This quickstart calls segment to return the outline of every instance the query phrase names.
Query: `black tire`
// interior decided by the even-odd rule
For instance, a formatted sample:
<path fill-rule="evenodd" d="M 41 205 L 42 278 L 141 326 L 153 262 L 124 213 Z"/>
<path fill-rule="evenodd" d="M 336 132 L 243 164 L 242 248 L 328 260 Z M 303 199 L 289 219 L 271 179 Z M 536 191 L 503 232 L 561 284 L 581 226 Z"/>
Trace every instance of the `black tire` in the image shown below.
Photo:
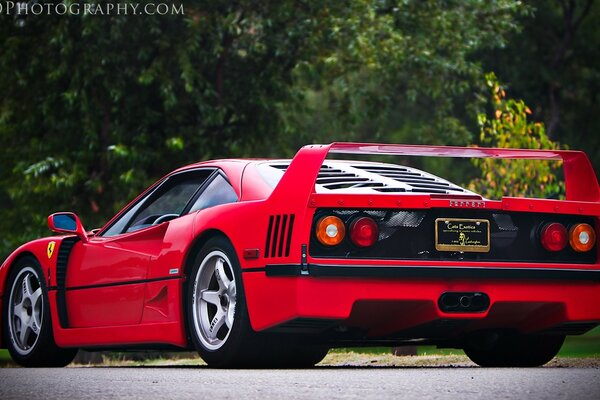
<path fill-rule="evenodd" d="M 319 345 L 298 345 L 293 351 L 291 355 L 288 356 L 286 361 L 282 364 L 287 368 L 308 368 L 314 366 L 324 359 L 330 348 Z"/>
<path fill-rule="evenodd" d="M 565 336 L 539 335 L 522 335 L 514 333 L 498 332 L 481 332 L 470 337 L 464 349 L 465 353 L 472 361 L 481 366 L 486 367 L 536 367 L 544 365 L 554 358 L 558 353 L 564 341 Z"/>
<path fill-rule="evenodd" d="M 316 346 L 299 345 L 295 337 L 254 332 L 251 326 L 247 309 L 240 265 L 233 247 L 227 239 L 219 236 L 209 239 L 197 255 L 186 285 L 185 299 L 187 327 L 191 340 L 201 357 L 210 367 L 223 368 L 277 368 L 313 366 L 325 356 L 327 350 Z M 224 271 L 226 279 L 221 278 L 222 272 L 211 274 L 210 269 Z M 225 322 L 220 322 L 222 317 L 219 313 L 226 313 Z M 236 288 L 232 291 L 230 287 L 232 281 Z M 230 309 L 233 300 L 235 308 Z"/>
<path fill-rule="evenodd" d="M 68 365 L 76 355 L 78 349 L 66 349 L 58 347 L 54 341 L 47 289 L 41 267 L 35 258 L 28 256 L 18 259 L 9 274 L 3 304 L 3 335 L 6 345 L 13 360 L 18 364 L 25 367 L 62 367 Z M 20 317 L 15 313 L 19 311 Z M 23 330 L 23 324 L 27 325 Z"/>

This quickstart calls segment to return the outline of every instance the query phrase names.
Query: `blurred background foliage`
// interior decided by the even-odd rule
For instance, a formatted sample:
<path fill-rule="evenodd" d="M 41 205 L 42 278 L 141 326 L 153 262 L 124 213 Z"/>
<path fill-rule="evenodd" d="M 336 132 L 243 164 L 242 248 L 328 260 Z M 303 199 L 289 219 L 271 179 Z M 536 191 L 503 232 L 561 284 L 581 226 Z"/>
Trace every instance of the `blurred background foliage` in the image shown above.
<path fill-rule="evenodd" d="M 550 148 L 561 146 L 586 150 L 598 171 L 600 164 L 599 103 L 600 67 L 600 5 L 592 0 L 358 0 L 351 2 L 312 1 L 213 1 L 185 1 L 185 15 L 155 16 L 29 15 L 20 25 L 11 15 L 0 15 L 0 256 L 4 257 L 21 242 L 48 234 L 45 219 L 52 211 L 71 210 L 79 214 L 87 228 L 98 227 L 154 180 L 182 164 L 216 157 L 291 156 L 302 144 L 345 140 L 458 145 L 503 145 L 527 147 L 527 139 Z M 457 183 L 468 184 L 472 178 L 486 177 L 486 164 L 455 167 L 452 160 L 419 160 L 416 165 L 438 172 Z M 557 181 L 544 182 L 543 196 L 560 192 Z M 546 174 L 538 173 L 522 183 L 537 188 Z M 496 110 L 522 119 L 506 124 L 496 117 Z M 497 73 L 492 87 L 484 74 L 490 71 Z M 506 185 L 512 177 L 508 175 L 499 185 Z M 496 88 L 503 91 L 498 104 Z"/>
<path fill-rule="evenodd" d="M 469 183 L 468 188 L 490 199 L 499 199 L 503 196 L 519 196 L 564 199 L 565 195 L 565 183 L 561 178 L 562 172 L 562 161 L 484 159 L 475 158 L 470 161 L 481 171 L 481 176 L 475 178 Z M 506 97 L 506 92 L 501 86 L 493 72 L 485 75 L 487 85 L 490 90 L 492 107 L 492 117 L 488 117 L 484 112 L 477 116 L 480 130 L 480 144 L 490 147 L 558 150 L 561 146 L 547 137 L 544 123 L 528 121 L 528 115 L 532 114 L 531 109 L 521 100 L 517 100 Z"/>

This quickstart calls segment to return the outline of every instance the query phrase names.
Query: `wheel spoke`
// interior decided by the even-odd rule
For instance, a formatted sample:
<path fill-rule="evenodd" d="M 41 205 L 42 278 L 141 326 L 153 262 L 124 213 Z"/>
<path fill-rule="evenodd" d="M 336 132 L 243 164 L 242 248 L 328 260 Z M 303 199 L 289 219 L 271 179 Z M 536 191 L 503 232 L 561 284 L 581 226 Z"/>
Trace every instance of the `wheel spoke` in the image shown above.
<path fill-rule="evenodd" d="M 224 264 L 224 260 L 220 258 L 219 257 L 215 264 L 215 275 L 221 290 L 226 290 L 229 286 L 231 282 L 227 276 L 225 272 Z"/>
<path fill-rule="evenodd" d="M 216 305 L 218 307 L 220 307 L 220 303 L 219 292 L 215 291 L 203 290 L 201 293 L 201 299 L 206 302 L 209 303 Z"/>
<path fill-rule="evenodd" d="M 23 319 L 23 313 L 24 311 L 22 302 L 20 303 L 15 305 L 13 309 L 13 315 L 22 321 Z"/>
<path fill-rule="evenodd" d="M 39 288 L 32 293 L 31 298 L 32 307 L 35 309 L 36 309 L 37 303 L 41 300 L 42 290 L 40 286 Z"/>
<path fill-rule="evenodd" d="M 225 322 L 226 320 L 226 313 L 219 309 L 213 318 L 209 329 L 208 335 L 210 339 L 215 339 L 217 338 L 217 334 Z"/>
<path fill-rule="evenodd" d="M 230 329 L 232 328 L 234 320 L 235 308 L 235 302 L 229 304 L 229 307 L 227 311 L 226 321 L 225 322 L 227 327 Z"/>
<path fill-rule="evenodd" d="M 23 348 L 27 348 L 27 342 L 31 331 L 30 327 L 24 324 L 21 324 L 21 330 L 19 333 L 19 338 L 21 345 Z"/>
<path fill-rule="evenodd" d="M 37 316 L 34 315 L 31 319 L 30 322 L 29 326 L 32 331 L 37 335 L 39 334 L 40 330 L 40 320 L 39 322 Z"/>
<path fill-rule="evenodd" d="M 32 291 L 30 279 L 31 275 L 27 273 L 23 279 L 22 285 L 23 293 L 23 299 L 28 298 L 26 297 L 31 297 L 33 291 Z"/>

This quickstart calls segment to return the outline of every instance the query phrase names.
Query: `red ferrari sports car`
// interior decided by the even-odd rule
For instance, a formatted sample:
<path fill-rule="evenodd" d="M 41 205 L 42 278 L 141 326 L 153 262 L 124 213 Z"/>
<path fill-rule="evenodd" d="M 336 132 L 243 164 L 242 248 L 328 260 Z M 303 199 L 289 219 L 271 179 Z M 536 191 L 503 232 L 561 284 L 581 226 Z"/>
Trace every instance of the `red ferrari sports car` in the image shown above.
<path fill-rule="evenodd" d="M 209 366 L 224 367 L 310 366 L 320 361 L 331 347 L 414 344 L 418 343 L 463 349 L 472 360 L 481 366 L 538 366 L 555 357 L 567 335 L 581 334 L 600 324 L 600 273 L 598 233 L 600 226 L 600 188 L 591 164 L 583 152 L 344 143 L 304 146 L 292 160 L 226 160 L 202 162 L 177 169 L 151 186 L 99 230 L 86 231 L 76 214 L 61 211 L 48 217 L 49 228 L 61 235 L 34 240 L 16 249 L 0 267 L 0 290 L 2 306 L 2 347 L 7 347 L 14 360 L 24 366 L 64 366 L 72 360 L 77 349 L 196 349 Z M 504 197 L 491 201 L 429 173 L 402 165 L 326 158 L 329 153 L 562 160 L 567 200 Z"/>

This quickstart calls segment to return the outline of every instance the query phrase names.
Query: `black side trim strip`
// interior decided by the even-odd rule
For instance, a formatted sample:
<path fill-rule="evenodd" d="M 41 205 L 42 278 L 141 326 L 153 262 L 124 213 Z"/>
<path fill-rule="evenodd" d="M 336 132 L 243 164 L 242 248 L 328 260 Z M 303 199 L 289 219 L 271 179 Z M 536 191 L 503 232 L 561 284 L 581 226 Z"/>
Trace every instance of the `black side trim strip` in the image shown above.
<path fill-rule="evenodd" d="M 250 268 L 242 269 L 241 273 L 248 272 L 264 272 L 267 270 L 263 267 L 258 267 L 254 268 Z"/>
<path fill-rule="evenodd" d="M 556 280 L 600 281 L 600 270 L 562 269 L 538 268 L 460 267 L 399 266 L 360 265 L 356 266 L 332 265 L 322 265 L 312 264 L 308 266 L 310 276 L 319 277 L 352 277 L 375 278 L 406 278 L 465 279 L 515 279 Z M 266 266 L 266 276 L 301 276 L 301 266 L 294 264 L 273 264 Z"/>
<path fill-rule="evenodd" d="M 173 276 L 169 277 L 165 277 L 149 279 L 130 281 L 118 282 L 103 284 L 90 285 L 70 287 L 65 288 L 66 291 L 70 291 L 88 289 L 102 288 L 120 286 L 136 284 L 152 283 L 153 282 L 172 280 L 182 278 L 179 276 Z M 57 287 L 50 287 L 49 290 L 57 289 Z"/>
<path fill-rule="evenodd" d="M 57 298 L 57 307 L 59 320 L 60 324 L 63 329 L 69 327 L 66 299 L 66 280 L 68 264 L 68 261 L 74 245 L 80 240 L 79 237 L 68 237 L 63 239 L 60 245 L 57 256 L 56 276 Z"/>
<path fill-rule="evenodd" d="M 271 265 L 266 265 L 265 270 L 267 276 L 297 276 L 301 275 L 302 270 L 300 265 L 288 264 L 273 264 Z"/>

